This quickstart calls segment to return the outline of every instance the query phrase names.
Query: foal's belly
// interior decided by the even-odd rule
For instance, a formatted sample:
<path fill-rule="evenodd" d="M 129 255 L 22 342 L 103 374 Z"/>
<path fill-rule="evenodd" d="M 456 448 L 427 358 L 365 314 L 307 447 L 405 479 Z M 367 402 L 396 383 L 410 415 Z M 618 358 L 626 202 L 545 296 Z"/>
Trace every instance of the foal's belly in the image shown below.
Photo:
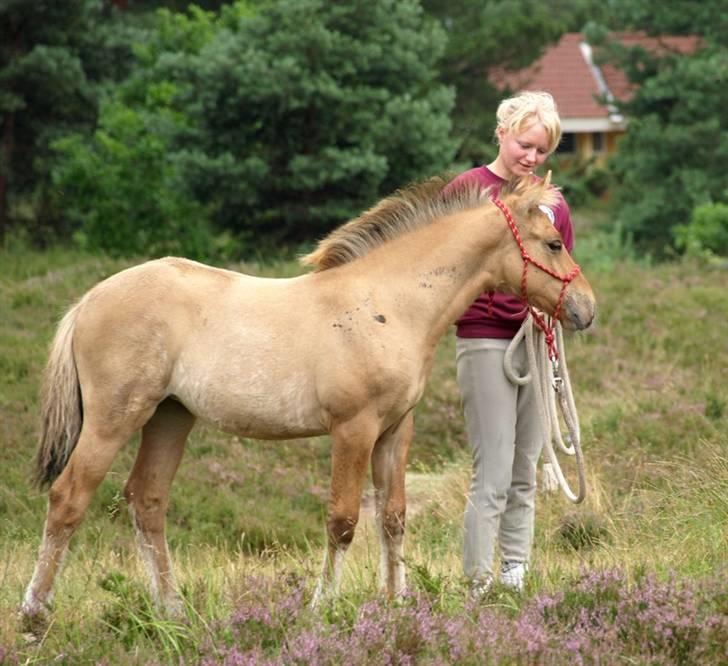
<path fill-rule="evenodd" d="M 227 368 L 203 367 L 187 367 L 181 362 L 175 369 L 169 391 L 197 417 L 212 424 L 225 431 L 242 436 L 260 439 L 286 439 L 319 435 L 325 433 L 321 412 L 310 379 L 297 372 L 289 372 L 284 376 L 254 368 L 235 369 L 233 364 Z"/>

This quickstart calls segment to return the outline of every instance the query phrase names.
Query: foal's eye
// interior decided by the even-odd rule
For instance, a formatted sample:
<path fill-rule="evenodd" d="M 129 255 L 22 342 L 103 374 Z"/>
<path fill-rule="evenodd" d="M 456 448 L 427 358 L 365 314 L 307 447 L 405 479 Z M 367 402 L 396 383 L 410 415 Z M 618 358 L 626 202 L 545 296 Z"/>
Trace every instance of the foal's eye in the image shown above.
<path fill-rule="evenodd" d="M 555 240 L 548 242 L 548 248 L 554 252 L 560 252 L 562 248 L 562 242 L 559 240 Z"/>

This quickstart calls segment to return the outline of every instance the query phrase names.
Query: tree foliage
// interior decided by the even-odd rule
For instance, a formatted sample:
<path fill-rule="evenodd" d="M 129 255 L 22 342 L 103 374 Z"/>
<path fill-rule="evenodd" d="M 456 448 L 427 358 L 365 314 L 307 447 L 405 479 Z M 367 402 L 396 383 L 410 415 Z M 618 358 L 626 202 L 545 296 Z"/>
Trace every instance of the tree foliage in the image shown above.
<path fill-rule="evenodd" d="M 615 50 L 611 57 L 627 72 L 639 91 L 624 109 L 631 125 L 613 164 L 615 214 L 640 247 L 663 255 L 674 243 L 673 226 L 693 220 L 696 207 L 727 202 L 720 166 L 726 155 L 726 14 L 721 3 L 683 0 L 656 6 L 646 0 L 555 0 L 546 5 L 530 0 L 486 0 L 476 3 L 459 0 L 351 0 L 343 4 L 315 0 L 208 0 L 181 12 L 178 0 L 73 0 L 63 3 L 0 0 L 0 239 L 8 219 L 7 210 L 38 232 L 72 230 L 85 245 L 120 252 L 208 254 L 224 243 L 250 251 L 262 244 L 308 242 L 409 180 L 490 159 L 496 150 L 492 137 L 496 104 L 508 91 L 495 90 L 487 80 L 491 69 L 517 69 L 530 63 L 565 31 L 581 30 L 587 18 L 605 25 L 590 32 L 643 29 L 658 34 L 700 34 L 703 48 L 691 56 Z"/>
<path fill-rule="evenodd" d="M 180 201 L 190 197 L 210 214 L 217 228 L 228 230 L 251 247 L 262 238 L 295 243 L 309 239 L 350 218 L 384 194 L 410 180 L 443 170 L 450 164 L 454 148 L 449 132 L 453 92 L 436 81 L 438 56 L 444 50 L 445 36 L 434 21 L 427 19 L 417 1 L 361 0 L 338 4 L 314 0 L 274 0 L 254 9 L 242 1 L 226 7 L 217 15 L 194 8 L 184 15 L 163 11 L 145 44 L 137 49 L 138 64 L 129 79 L 113 91 L 110 109 L 125 107 L 139 115 L 165 148 L 158 156 L 169 178 L 150 179 L 146 185 L 169 199 L 169 189 L 176 182 Z M 91 220 L 93 205 L 78 188 L 68 187 L 63 194 L 79 220 Z M 85 163 L 115 169 L 115 161 L 98 133 L 86 145 L 91 155 L 105 154 L 106 160 L 90 159 Z M 84 143 L 80 136 L 75 142 L 58 145 L 61 152 L 71 149 L 77 162 Z M 136 222 L 140 226 L 157 224 L 156 214 Z M 121 125 L 104 127 L 117 142 Z"/>
<path fill-rule="evenodd" d="M 91 5 L 85 0 L 77 0 L 64 3 L 28 3 L 21 0 L 0 0 L 0 243 L 8 225 L 8 208 L 14 193 L 33 188 L 43 167 L 49 138 L 65 127 L 89 120 L 93 115 L 93 99 L 74 39 L 86 29 Z"/>
<path fill-rule="evenodd" d="M 728 14 L 724 0 L 673 0 L 657 5 L 650 0 L 611 0 L 609 12 L 614 23 L 604 22 L 603 17 L 593 16 L 589 17 L 591 21 L 605 24 L 612 28 L 624 30 L 642 30 L 652 35 L 700 35 L 709 41 L 717 43 L 724 42 L 728 33 Z"/>
<path fill-rule="evenodd" d="M 106 80 L 126 73 L 129 62 L 128 30 L 113 22 L 113 11 L 100 0 L 70 0 L 63 2 L 26 2 L 22 0 L 0 0 L 0 244 L 9 222 L 11 210 L 17 212 L 21 202 L 31 202 L 32 214 L 25 216 L 36 224 L 48 224 L 53 216 L 48 190 L 51 155 L 50 145 L 57 138 L 75 131 L 89 131 L 95 122 L 99 88 Z"/>
<path fill-rule="evenodd" d="M 355 0 L 345 3 L 329 3 L 318 0 L 280 0 L 269 5 L 258 14 L 224 30 L 201 54 L 200 61 L 203 84 L 195 111 L 198 122 L 205 127 L 203 149 L 209 158 L 228 161 L 243 170 L 238 179 L 228 171 L 225 181 L 232 190 L 241 178 L 247 183 L 247 200 L 223 202 L 218 208 L 222 223 L 240 228 L 241 215 L 251 215 L 249 227 L 266 232 L 275 224 L 286 238 L 308 238 L 353 215 L 385 193 L 410 180 L 444 169 L 450 164 L 453 148 L 449 135 L 452 92 L 436 82 L 436 64 L 446 39 L 435 23 L 426 19 L 417 1 Z"/>
<path fill-rule="evenodd" d="M 656 53 L 638 47 L 626 48 L 614 41 L 610 44 L 604 32 L 594 27 L 590 30 L 590 40 L 607 44 L 610 59 L 618 64 L 637 87 L 633 98 L 622 106 L 630 125 L 610 165 L 616 178 L 613 201 L 616 213 L 624 230 L 640 250 L 664 257 L 675 251 L 675 228 L 688 223 L 697 207 L 726 200 L 724 163 L 728 157 L 728 48 L 715 27 L 725 21 L 724 12 L 716 12 L 716 3 L 675 2 L 650 24 L 670 34 L 694 34 L 702 36 L 701 44 L 696 52 L 688 54 L 667 51 Z M 647 3 L 624 1 L 635 21 L 647 19 Z M 636 28 L 644 27 L 636 22 L 629 24 Z"/>
<path fill-rule="evenodd" d="M 62 157 L 53 172 L 53 182 L 66 215 L 74 224 L 76 241 L 82 247 L 121 256 L 144 256 L 185 255 L 198 258 L 208 258 L 215 253 L 204 209 L 186 190 L 173 163 L 168 159 L 164 133 L 155 130 L 162 115 L 137 111 L 112 101 L 105 101 L 101 107 L 98 126 L 90 140 L 79 134 L 71 135 L 57 141 L 53 146 Z"/>
<path fill-rule="evenodd" d="M 135 61 L 128 77 L 102 94 L 96 126 L 93 132 L 72 132 L 52 144 L 56 157 L 51 173 L 57 206 L 72 229 L 77 243 L 86 248 L 123 256 L 180 254 L 204 260 L 214 254 L 213 237 L 205 207 L 194 197 L 185 181 L 176 146 L 178 137 L 190 133 L 190 118 L 176 101 L 181 87 L 155 71 L 153 64 L 162 59 L 177 72 L 179 81 L 185 79 L 182 71 L 193 72 L 179 66 L 197 53 L 213 37 L 214 15 L 192 7 L 188 15 L 161 11 L 152 32 L 146 32 L 134 48 Z"/>

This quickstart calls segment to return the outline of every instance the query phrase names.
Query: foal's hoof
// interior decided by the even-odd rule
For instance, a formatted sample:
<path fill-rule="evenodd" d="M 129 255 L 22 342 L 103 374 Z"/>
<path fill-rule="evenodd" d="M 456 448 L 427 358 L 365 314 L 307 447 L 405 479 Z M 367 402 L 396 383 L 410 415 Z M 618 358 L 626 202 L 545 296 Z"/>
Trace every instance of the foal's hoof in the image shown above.
<path fill-rule="evenodd" d="M 311 599 L 309 607 L 311 611 L 316 611 L 320 609 L 322 605 L 322 603 L 324 596 L 322 592 L 318 589 L 316 589 Z"/>
<path fill-rule="evenodd" d="M 47 608 L 43 606 L 35 607 L 29 607 L 24 603 L 19 610 L 20 628 L 27 643 L 37 642 L 45 633 L 49 624 L 49 612 Z"/>
<path fill-rule="evenodd" d="M 170 595 L 161 601 L 158 607 L 161 613 L 166 617 L 173 620 L 183 620 L 186 616 L 186 607 L 182 597 L 175 595 Z"/>
<path fill-rule="evenodd" d="M 321 581 L 319 581 L 315 589 L 310 602 L 309 607 L 311 611 L 318 611 L 325 607 L 330 602 L 337 597 L 337 592 L 335 588 L 330 587 Z"/>

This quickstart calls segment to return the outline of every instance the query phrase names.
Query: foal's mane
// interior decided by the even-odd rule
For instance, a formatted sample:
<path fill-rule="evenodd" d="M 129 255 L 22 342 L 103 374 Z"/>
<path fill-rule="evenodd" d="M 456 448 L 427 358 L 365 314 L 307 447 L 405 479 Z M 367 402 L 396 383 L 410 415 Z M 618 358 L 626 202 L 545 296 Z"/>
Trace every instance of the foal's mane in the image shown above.
<path fill-rule="evenodd" d="M 301 264 L 314 267 L 316 271 L 322 271 L 347 263 L 365 255 L 377 247 L 404 234 L 425 226 L 441 217 L 483 205 L 489 199 L 489 189 L 484 189 L 479 183 L 460 184 L 445 191 L 451 179 L 439 175 L 427 180 L 410 184 L 382 200 L 367 211 L 336 229 L 320 241 L 314 251 L 300 258 Z M 558 197 L 554 188 L 544 188 L 541 180 L 523 180 L 509 183 L 501 189 L 500 197 L 504 199 L 512 195 L 529 200 L 529 204 L 553 205 Z"/>

